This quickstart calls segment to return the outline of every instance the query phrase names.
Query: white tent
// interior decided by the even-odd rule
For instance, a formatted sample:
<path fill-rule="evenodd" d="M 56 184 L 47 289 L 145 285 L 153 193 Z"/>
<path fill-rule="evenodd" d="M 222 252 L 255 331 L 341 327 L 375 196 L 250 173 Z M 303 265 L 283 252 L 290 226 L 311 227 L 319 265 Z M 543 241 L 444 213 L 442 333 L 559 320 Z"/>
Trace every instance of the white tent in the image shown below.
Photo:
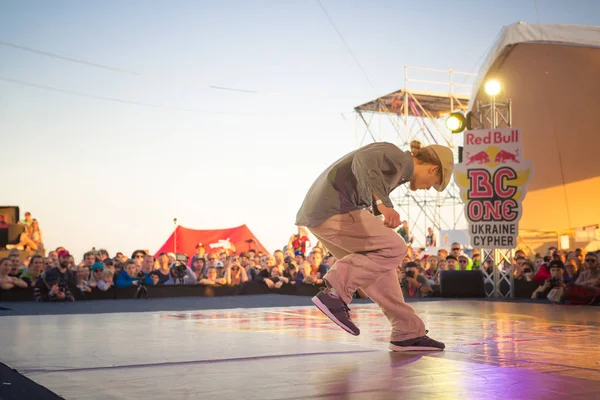
<path fill-rule="evenodd" d="M 489 98 L 483 90 L 483 83 L 492 77 L 503 81 L 503 91 L 498 98 L 499 102 L 510 97 L 512 103 L 512 125 L 523 130 L 523 158 L 534 162 L 534 175 L 528 186 L 527 196 L 523 203 L 523 216 L 520 222 L 520 229 L 534 231 L 563 231 L 600 224 L 600 27 L 557 25 L 544 25 L 517 23 L 504 29 L 482 65 L 468 109 L 473 111 L 476 102 L 489 103 Z"/>

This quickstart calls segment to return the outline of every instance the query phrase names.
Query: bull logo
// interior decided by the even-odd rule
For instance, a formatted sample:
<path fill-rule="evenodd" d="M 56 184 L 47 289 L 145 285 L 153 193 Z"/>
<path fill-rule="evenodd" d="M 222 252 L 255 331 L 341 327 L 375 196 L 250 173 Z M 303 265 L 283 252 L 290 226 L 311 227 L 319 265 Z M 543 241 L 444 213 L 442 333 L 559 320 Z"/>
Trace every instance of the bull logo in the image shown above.
<path fill-rule="evenodd" d="M 518 163 L 517 157 L 519 156 L 519 150 L 517 149 L 515 153 L 515 154 L 508 152 L 504 150 L 500 150 L 495 157 L 495 162 L 504 164 L 507 162 L 512 161 Z"/>
<path fill-rule="evenodd" d="M 465 165 L 469 165 L 474 163 L 481 164 L 485 164 L 490 162 L 490 160 L 489 156 L 485 151 L 481 151 L 472 156 L 471 157 L 469 153 L 467 153 L 467 159 L 468 159 Z"/>

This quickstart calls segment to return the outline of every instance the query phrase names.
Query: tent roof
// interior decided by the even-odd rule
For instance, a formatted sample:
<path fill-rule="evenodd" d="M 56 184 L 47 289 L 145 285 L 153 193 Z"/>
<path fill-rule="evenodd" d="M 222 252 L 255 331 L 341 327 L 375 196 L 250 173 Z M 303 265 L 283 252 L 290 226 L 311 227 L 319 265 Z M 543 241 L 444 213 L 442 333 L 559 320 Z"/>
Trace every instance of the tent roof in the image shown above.
<path fill-rule="evenodd" d="M 522 22 L 518 22 L 503 29 L 500 34 L 497 40 L 491 48 L 481 67 L 476 80 L 473 86 L 473 93 L 470 98 L 469 109 L 471 109 L 474 103 L 476 95 L 487 76 L 489 70 L 500 58 L 506 58 L 508 52 L 516 45 L 523 43 L 554 44 L 581 46 L 600 47 L 600 27 L 594 26 L 571 25 L 555 24 L 530 24 Z"/>
<path fill-rule="evenodd" d="M 470 111 L 475 111 L 473 105 L 479 101 L 484 104 L 489 103 L 489 96 L 483 91 L 483 82 L 490 78 L 496 78 L 503 82 L 503 91 L 498 97 L 499 101 L 511 99 L 512 126 L 522 129 L 523 141 L 523 159 L 534 161 L 533 173 L 523 204 L 523 215 L 519 224 L 520 230 L 549 231 L 563 231 L 600 224 L 600 208 L 597 203 L 600 196 L 600 163 L 598 157 L 600 138 L 598 131 L 597 111 L 600 107 L 600 80 L 597 75 L 600 64 L 600 27 L 560 25 L 537 25 L 518 23 L 505 28 L 492 48 L 478 75 L 469 106 Z"/>

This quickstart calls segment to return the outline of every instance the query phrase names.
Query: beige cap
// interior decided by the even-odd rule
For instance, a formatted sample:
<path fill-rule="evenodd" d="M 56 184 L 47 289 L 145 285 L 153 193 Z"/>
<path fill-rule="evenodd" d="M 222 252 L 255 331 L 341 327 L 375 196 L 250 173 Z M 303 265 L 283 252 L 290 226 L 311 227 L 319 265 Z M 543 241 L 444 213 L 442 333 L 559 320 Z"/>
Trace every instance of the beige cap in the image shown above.
<path fill-rule="evenodd" d="M 447 186 L 452 176 L 454 168 L 454 156 L 451 150 L 447 147 L 440 145 L 431 145 L 426 147 L 430 148 L 434 151 L 441 163 L 442 169 L 442 181 L 440 185 L 433 185 L 434 189 L 440 192 L 444 190 Z"/>

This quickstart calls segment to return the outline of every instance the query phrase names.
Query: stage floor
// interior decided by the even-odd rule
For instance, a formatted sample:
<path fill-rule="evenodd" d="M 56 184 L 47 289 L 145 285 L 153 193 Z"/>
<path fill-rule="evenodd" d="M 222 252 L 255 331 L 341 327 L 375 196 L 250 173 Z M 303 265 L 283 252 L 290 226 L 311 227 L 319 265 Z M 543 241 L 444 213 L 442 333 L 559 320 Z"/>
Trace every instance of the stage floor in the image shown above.
<path fill-rule="evenodd" d="M 557 306 L 541 304 L 451 300 L 411 303 L 425 321 L 431 336 L 446 343 L 446 351 L 437 353 L 392 353 L 387 349 L 389 329 L 387 321 L 375 304 L 355 305 L 351 312 L 362 334 L 355 338 L 341 330 L 313 307 L 296 307 L 71 315 L 0 316 L 0 360 L 35 381 L 67 399 L 430 399 L 600 399 L 600 309 L 596 307 Z"/>

